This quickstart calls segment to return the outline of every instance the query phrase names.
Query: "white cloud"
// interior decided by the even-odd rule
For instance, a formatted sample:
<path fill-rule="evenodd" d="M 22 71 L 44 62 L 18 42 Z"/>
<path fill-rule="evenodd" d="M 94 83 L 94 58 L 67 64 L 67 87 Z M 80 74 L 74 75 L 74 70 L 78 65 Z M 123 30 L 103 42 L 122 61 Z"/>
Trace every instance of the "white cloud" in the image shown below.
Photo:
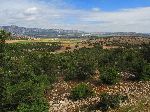
<path fill-rule="evenodd" d="M 96 7 L 90 10 L 86 10 L 78 9 L 73 8 L 62 0 L 51 0 L 47 3 L 46 3 L 41 0 L 11 0 L 3 1 L 5 0 L 0 0 L 0 25 L 9 25 L 13 24 L 21 26 L 31 27 L 52 28 L 74 29 L 82 30 L 87 31 L 97 31 L 101 32 L 106 31 L 127 31 L 146 32 L 150 32 L 150 7 L 145 7 L 126 9 L 121 9 L 118 11 L 109 12 L 103 11 Z"/>
<path fill-rule="evenodd" d="M 94 11 L 100 11 L 100 9 L 96 7 L 91 9 Z"/>
<path fill-rule="evenodd" d="M 27 8 L 25 11 L 25 13 L 29 14 L 27 13 L 31 14 L 35 14 L 38 13 L 38 8 L 36 7 L 29 7 L 31 8 Z"/>
<path fill-rule="evenodd" d="M 150 32 L 150 7 L 145 7 L 147 8 L 140 8 L 130 9 L 126 9 L 115 12 L 102 12 L 104 11 L 94 13 L 92 12 L 91 12 L 87 15 L 82 18 L 82 22 L 83 21 L 91 22 L 91 21 L 95 22 L 97 27 L 105 31 L 107 30 L 112 31 L 128 31 L 145 32 Z M 99 24 L 96 23 L 100 22 Z"/>

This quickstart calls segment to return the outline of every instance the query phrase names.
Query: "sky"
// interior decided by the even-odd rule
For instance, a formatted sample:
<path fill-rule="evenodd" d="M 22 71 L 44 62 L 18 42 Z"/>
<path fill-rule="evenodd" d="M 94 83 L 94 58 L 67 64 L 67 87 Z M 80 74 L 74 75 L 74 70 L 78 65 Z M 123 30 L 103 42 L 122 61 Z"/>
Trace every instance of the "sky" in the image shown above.
<path fill-rule="evenodd" d="M 50 29 L 52 28 L 59 29 L 80 30 L 90 32 L 137 32 L 150 33 L 150 0 L 0 0 L 0 25 L 14 25 L 26 27 L 30 27 L 45 28 Z"/>

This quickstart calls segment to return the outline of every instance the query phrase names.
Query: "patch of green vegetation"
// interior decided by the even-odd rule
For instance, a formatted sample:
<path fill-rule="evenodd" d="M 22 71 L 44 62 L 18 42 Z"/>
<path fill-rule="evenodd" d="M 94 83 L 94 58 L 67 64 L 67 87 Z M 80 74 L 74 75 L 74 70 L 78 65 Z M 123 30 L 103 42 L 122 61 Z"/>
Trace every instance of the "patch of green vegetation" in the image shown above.
<path fill-rule="evenodd" d="M 76 87 L 72 89 L 71 93 L 71 97 L 70 95 L 71 99 L 76 100 L 83 99 L 88 97 L 94 94 L 93 93 L 93 92 L 89 86 L 84 83 L 80 83 L 80 84 L 76 86 Z"/>
<path fill-rule="evenodd" d="M 44 93 L 58 77 L 65 77 L 66 80 L 77 80 L 84 81 L 88 79 L 91 80 L 95 70 L 99 69 L 100 73 L 100 81 L 104 84 L 114 84 L 120 81 L 120 76 L 118 75 L 118 71 L 127 71 L 130 73 L 136 75 L 134 80 L 138 81 L 142 80 L 150 80 L 150 65 L 149 67 L 150 62 L 149 57 L 150 45 L 142 45 L 138 46 L 128 45 L 123 45 L 122 48 L 118 48 L 110 50 L 102 49 L 100 45 L 95 44 L 93 48 L 81 48 L 81 49 L 58 54 L 51 54 L 62 47 L 60 42 L 37 42 L 25 43 L 27 42 L 12 44 L 5 44 L 5 40 L 10 35 L 4 31 L 0 31 L 0 91 L 1 91 L 0 95 L 1 99 L 0 106 L 4 112 L 13 111 L 24 111 L 32 109 L 36 111 L 40 108 L 43 111 L 47 111 L 47 105 L 45 102 Z M 91 89 L 84 84 L 81 84 L 72 90 L 72 95 L 74 100 L 85 98 L 91 95 L 92 93 Z M 113 97 L 114 101 L 109 101 L 112 97 L 107 95 L 103 98 L 107 109 L 108 106 L 114 107 L 114 103 L 118 105 L 118 98 L 120 101 L 120 96 Z M 104 100 L 108 98 L 109 103 Z M 70 40 L 65 40 L 61 40 L 66 42 Z M 75 41 L 74 39 L 69 41 Z"/>
<path fill-rule="evenodd" d="M 67 74 L 65 76 L 65 80 L 85 80 L 91 77 L 94 73 L 94 66 L 90 63 L 87 62 L 83 60 L 77 60 L 79 61 L 74 61 L 72 65 L 68 67 L 70 68 L 67 69 Z"/>
<path fill-rule="evenodd" d="M 141 98 L 138 102 L 137 100 L 137 103 L 133 105 L 128 105 L 121 107 L 118 109 L 113 110 L 112 112 L 148 112 L 150 108 L 150 104 L 149 106 L 150 102 L 150 99 L 144 99 L 146 98 L 142 99 Z"/>
<path fill-rule="evenodd" d="M 99 78 L 100 82 L 101 83 L 110 85 L 115 84 L 118 82 L 119 82 L 120 78 L 120 75 L 118 71 L 114 68 L 104 68 L 104 69 L 100 75 L 100 80 Z"/>
<path fill-rule="evenodd" d="M 110 108 L 115 109 L 120 107 L 120 103 L 125 101 L 126 99 L 127 101 L 127 97 L 119 94 L 114 95 L 110 95 L 106 93 L 104 93 L 100 95 L 101 100 L 100 101 L 97 106 L 98 109 L 99 107 L 99 110 L 103 111 L 101 112 L 105 112 Z"/>

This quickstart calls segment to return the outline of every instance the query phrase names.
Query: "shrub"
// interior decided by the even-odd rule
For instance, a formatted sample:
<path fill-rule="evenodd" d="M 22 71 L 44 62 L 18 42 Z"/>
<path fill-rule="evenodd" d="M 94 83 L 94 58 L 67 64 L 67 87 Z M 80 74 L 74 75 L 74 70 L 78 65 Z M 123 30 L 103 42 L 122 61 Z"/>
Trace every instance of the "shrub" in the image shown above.
<path fill-rule="evenodd" d="M 39 108 L 43 108 L 43 103 L 42 97 L 43 99 L 45 89 L 48 87 L 49 83 L 48 77 L 39 74 L 38 76 L 36 75 L 31 67 L 31 66 L 25 64 L 21 61 L 16 64 L 15 63 L 14 61 L 11 61 L 11 65 L 5 66 L 5 69 L 8 69 L 8 71 L 5 71 L 3 76 L 2 79 L 2 100 L 1 107 L 4 112 L 11 111 L 16 111 L 16 109 L 21 108 L 20 112 L 30 112 L 28 111 L 30 110 L 26 111 L 27 108 L 32 110 L 36 112 L 36 111 Z M 15 67 L 14 68 L 13 67 L 11 71 L 11 66 Z M 37 111 L 38 112 L 45 112 L 41 110 L 42 111 Z M 10 64 L 10 62 L 7 63 Z M 39 101 L 36 100 L 39 99 Z M 33 102 L 32 104 L 30 103 Z M 45 109 L 46 111 L 46 108 Z"/>
<path fill-rule="evenodd" d="M 71 49 L 71 47 L 69 46 L 67 46 L 66 49 L 67 50 Z"/>
<path fill-rule="evenodd" d="M 29 104 L 25 103 L 22 103 L 18 106 L 17 111 L 18 112 L 48 112 L 48 107 L 49 109 L 48 104 L 44 99 L 38 99 Z"/>
<path fill-rule="evenodd" d="M 78 48 L 79 47 L 78 43 L 76 46 L 75 44 L 75 48 Z"/>
<path fill-rule="evenodd" d="M 94 45 L 94 48 L 102 49 L 102 47 L 100 43 L 94 43 L 93 47 Z"/>
<path fill-rule="evenodd" d="M 65 80 L 75 80 L 73 79 L 81 80 L 85 80 L 89 78 L 90 76 L 94 74 L 94 68 L 92 64 L 91 63 L 85 62 L 81 61 L 83 62 L 77 62 L 73 65 L 72 65 L 68 68 L 67 73 L 65 77 Z"/>
<path fill-rule="evenodd" d="M 90 89 L 92 88 L 90 88 L 84 83 L 80 83 L 80 84 L 76 86 L 76 87 L 72 89 L 71 94 L 71 98 L 74 100 L 82 99 L 83 98 L 87 98 L 87 97 L 92 95 L 93 93 L 94 92 Z"/>
<path fill-rule="evenodd" d="M 94 71 L 93 65 L 92 65 L 89 63 L 83 62 L 79 62 L 78 64 L 77 62 L 76 71 L 77 79 L 82 80 L 84 80 L 88 78 L 92 75 L 93 75 Z"/>
<path fill-rule="evenodd" d="M 132 63 L 133 69 L 133 70 L 130 71 L 135 75 L 135 80 L 142 81 L 146 81 L 150 80 L 150 64 L 142 60 L 141 60 L 139 61 L 138 61 L 133 64 Z"/>
<path fill-rule="evenodd" d="M 113 52 L 111 51 L 107 52 L 109 51 L 105 52 L 102 54 L 98 60 L 98 62 L 99 68 L 103 67 L 106 67 L 113 66 L 116 59 L 114 58 L 116 58 Z M 104 68 L 102 68 L 102 69 L 103 69 Z"/>
<path fill-rule="evenodd" d="M 115 68 L 109 68 L 105 70 L 101 73 L 103 74 L 100 74 L 100 82 L 104 84 L 109 84 L 110 85 L 115 84 L 119 81 L 120 77 L 120 76 Z"/>
<path fill-rule="evenodd" d="M 98 103 L 97 108 L 98 108 L 102 111 L 104 112 L 108 110 L 109 108 L 116 109 L 114 108 L 119 108 L 121 102 L 124 102 L 127 98 L 127 96 L 124 96 L 119 94 L 113 95 L 109 95 L 108 93 L 104 93 L 100 95 L 101 101 Z"/>
<path fill-rule="evenodd" d="M 142 80 L 146 81 L 150 80 L 150 64 L 145 64 L 143 67 L 142 74 L 140 76 L 140 80 Z"/>

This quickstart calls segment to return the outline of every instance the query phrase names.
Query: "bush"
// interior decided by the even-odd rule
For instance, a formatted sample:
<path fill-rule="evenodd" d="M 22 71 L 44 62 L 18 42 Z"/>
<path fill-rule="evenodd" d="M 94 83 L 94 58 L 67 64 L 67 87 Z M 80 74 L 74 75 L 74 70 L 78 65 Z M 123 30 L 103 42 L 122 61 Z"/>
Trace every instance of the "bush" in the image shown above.
<path fill-rule="evenodd" d="M 81 62 L 77 63 L 76 71 L 77 79 L 82 80 L 84 80 L 88 78 L 92 75 L 93 75 L 94 71 L 94 70 L 93 66 L 89 63 L 84 62 Z"/>
<path fill-rule="evenodd" d="M 142 74 L 140 76 L 140 80 L 149 81 L 150 79 L 150 64 L 145 64 L 143 67 Z"/>
<path fill-rule="evenodd" d="M 120 77 L 120 76 L 115 68 L 109 68 L 105 70 L 101 73 L 103 74 L 100 74 L 100 82 L 104 84 L 109 84 L 110 85 L 115 84 L 119 81 Z"/>
<path fill-rule="evenodd" d="M 102 111 L 104 112 L 108 110 L 110 108 L 114 109 L 119 108 L 121 102 L 124 102 L 127 98 L 127 96 L 125 96 L 118 94 L 114 95 L 110 95 L 106 93 L 104 93 L 100 95 L 101 101 L 98 103 L 97 108 L 98 108 Z"/>
<path fill-rule="evenodd" d="M 74 100 L 82 99 L 83 98 L 87 98 L 87 97 L 92 95 L 93 93 L 94 92 L 90 89 L 92 88 L 90 88 L 84 83 L 80 83 L 80 84 L 76 86 L 76 87 L 72 89 L 71 94 L 71 98 Z"/>
<path fill-rule="evenodd" d="M 131 74 L 132 72 L 135 76 L 135 80 L 140 81 L 146 81 L 150 80 L 150 64 L 142 60 L 138 61 L 133 64 L 132 63 L 133 69 L 132 71 L 131 69 Z"/>
<path fill-rule="evenodd" d="M 76 62 L 75 64 L 70 66 L 68 69 L 67 73 L 65 77 L 65 80 L 75 80 L 73 79 L 81 80 L 85 80 L 89 78 L 90 76 L 94 74 L 94 68 L 92 64 L 87 62 Z"/>
<path fill-rule="evenodd" d="M 65 48 L 67 49 L 65 50 L 68 50 L 72 48 L 69 46 Z"/>
<path fill-rule="evenodd" d="M 78 43 L 76 46 L 75 44 L 75 48 L 78 48 L 79 47 Z"/>
<path fill-rule="evenodd" d="M 3 75 L 2 73 L 2 93 L 1 93 L 2 98 L 1 107 L 4 112 L 11 111 L 16 111 L 16 109 L 21 108 L 20 112 L 25 112 L 26 109 L 26 108 L 30 109 L 33 108 L 33 112 L 38 107 L 42 109 L 43 104 L 42 103 L 42 97 L 43 99 L 45 89 L 48 87 L 49 83 L 48 77 L 39 74 L 38 76 L 36 75 L 35 74 L 31 66 L 27 65 L 21 61 L 19 61 L 16 65 L 15 61 L 8 61 L 8 65 L 4 67 L 9 71 L 5 71 Z M 42 111 L 35 111 L 38 112 L 44 112 Z M 41 101 L 37 101 L 38 98 Z M 26 112 L 30 112 L 28 111 L 26 111 Z M 11 64 L 9 63 L 11 62 Z M 1 86 L 0 88 L 1 90 Z M 13 67 L 15 68 L 12 68 Z"/>
<path fill-rule="evenodd" d="M 100 43 L 94 43 L 93 47 L 94 45 L 94 48 L 102 49 L 102 47 Z"/>
<path fill-rule="evenodd" d="M 25 103 L 21 103 L 18 107 L 17 110 L 17 112 L 48 112 L 49 107 L 47 102 L 43 99 L 41 100 L 42 99 L 37 99 L 37 100 L 29 104 Z"/>

